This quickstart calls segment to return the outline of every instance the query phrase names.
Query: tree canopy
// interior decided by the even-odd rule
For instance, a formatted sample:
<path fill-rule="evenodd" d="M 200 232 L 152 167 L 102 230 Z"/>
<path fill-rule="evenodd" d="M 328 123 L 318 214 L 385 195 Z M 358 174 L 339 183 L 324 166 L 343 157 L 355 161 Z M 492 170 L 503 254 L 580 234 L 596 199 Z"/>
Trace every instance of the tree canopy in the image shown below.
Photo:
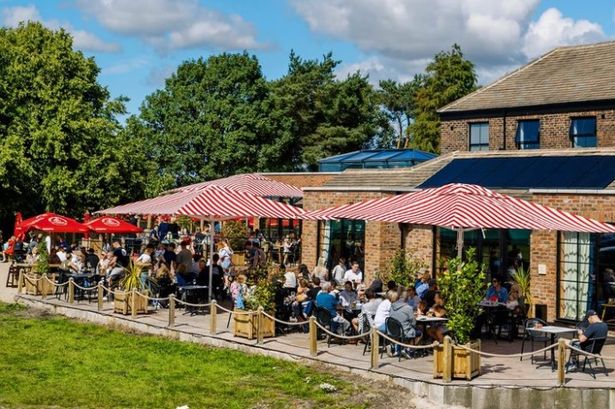
<path fill-rule="evenodd" d="M 0 28 L 0 213 L 6 218 L 18 209 L 30 214 L 48 210 L 77 216 L 85 210 L 96 209 L 141 195 L 142 181 L 133 170 L 138 158 L 133 156 L 131 141 L 120 137 L 121 127 L 115 116 L 125 112 L 123 99 L 111 100 L 108 90 L 97 82 L 99 70 L 94 60 L 73 49 L 71 36 L 63 30 L 52 31 L 37 23 L 27 23 L 13 29 Z"/>

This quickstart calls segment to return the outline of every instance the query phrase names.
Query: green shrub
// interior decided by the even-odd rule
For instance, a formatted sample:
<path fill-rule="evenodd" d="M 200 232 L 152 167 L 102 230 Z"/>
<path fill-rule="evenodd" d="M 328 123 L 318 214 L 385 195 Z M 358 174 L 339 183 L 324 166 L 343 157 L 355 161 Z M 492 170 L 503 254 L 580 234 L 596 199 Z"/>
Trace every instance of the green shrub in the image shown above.
<path fill-rule="evenodd" d="M 244 222 L 230 220 L 223 223 L 222 232 L 223 237 L 228 240 L 230 247 L 235 251 L 243 251 L 245 243 L 247 239 L 247 230 Z M 209 230 L 213 231 L 213 227 Z"/>
<path fill-rule="evenodd" d="M 397 250 L 386 269 L 378 277 L 385 283 L 393 279 L 397 285 L 401 285 L 407 288 L 409 286 L 413 284 L 416 276 L 420 269 L 427 268 L 427 264 L 422 260 L 414 256 L 413 254 L 401 249 Z"/>
<path fill-rule="evenodd" d="M 37 246 L 38 250 L 38 257 L 35 263 L 34 268 L 35 272 L 41 274 L 46 274 L 49 270 L 49 256 L 46 245 L 45 241 L 41 241 Z"/>

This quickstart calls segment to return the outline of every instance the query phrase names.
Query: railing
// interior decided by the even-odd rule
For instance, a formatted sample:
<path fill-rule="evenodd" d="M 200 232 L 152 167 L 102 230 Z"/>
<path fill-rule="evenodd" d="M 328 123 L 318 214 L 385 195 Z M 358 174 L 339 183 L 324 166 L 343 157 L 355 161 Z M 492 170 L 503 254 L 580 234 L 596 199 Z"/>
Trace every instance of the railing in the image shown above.
<path fill-rule="evenodd" d="M 214 299 L 210 303 L 202 304 L 191 303 L 176 298 L 173 294 L 163 298 L 150 297 L 133 289 L 130 293 L 131 311 L 132 318 L 137 316 L 136 297 L 146 298 L 147 302 L 153 301 L 157 302 L 168 301 L 168 328 L 174 328 L 177 305 L 181 303 L 184 307 L 203 308 L 209 308 L 210 323 L 209 328 L 209 334 L 215 337 L 218 333 L 217 328 L 218 310 L 231 314 L 231 316 L 244 315 L 256 316 L 256 344 L 262 344 L 264 339 L 263 332 L 263 321 L 265 317 L 284 325 L 291 326 L 308 326 L 308 347 L 310 355 L 315 358 L 318 354 L 318 330 L 334 338 L 348 341 L 368 338 L 371 345 L 370 362 L 370 370 L 377 370 L 380 366 L 380 338 L 385 339 L 391 344 L 407 349 L 418 350 L 442 347 L 444 356 L 444 368 L 442 380 L 449 383 L 452 379 L 453 363 L 453 348 L 459 348 L 484 357 L 508 359 L 533 356 L 557 348 L 557 381 L 559 386 L 563 386 L 565 381 L 566 349 L 591 358 L 610 360 L 615 360 L 615 357 L 604 356 L 590 353 L 571 345 L 570 340 L 560 338 L 557 343 L 548 346 L 539 350 L 514 354 L 496 354 L 473 349 L 468 346 L 454 343 L 450 336 L 445 336 L 442 344 L 436 341 L 430 344 L 418 345 L 403 343 L 372 327 L 369 332 L 349 336 L 336 333 L 320 324 L 313 315 L 307 322 L 293 322 L 281 320 L 267 313 L 260 307 L 255 311 L 243 311 L 231 310 L 221 306 Z M 75 288 L 85 291 L 97 291 L 97 311 L 103 311 L 104 293 L 115 295 L 115 291 L 104 286 L 101 280 L 96 286 L 84 287 L 76 284 L 72 278 L 61 284 L 55 283 L 45 275 L 38 278 L 26 275 L 20 270 L 17 288 L 18 294 L 22 294 L 25 282 L 35 286 L 40 280 L 45 280 L 56 288 L 68 286 L 68 303 L 73 304 L 75 300 Z M 41 295 L 45 299 L 45 291 Z"/>

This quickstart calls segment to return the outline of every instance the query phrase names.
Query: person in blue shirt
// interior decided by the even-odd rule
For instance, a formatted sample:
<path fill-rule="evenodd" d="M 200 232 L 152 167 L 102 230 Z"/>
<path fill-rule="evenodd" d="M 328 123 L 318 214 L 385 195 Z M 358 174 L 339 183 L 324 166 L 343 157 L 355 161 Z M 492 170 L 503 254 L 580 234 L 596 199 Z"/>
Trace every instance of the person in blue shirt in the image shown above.
<path fill-rule="evenodd" d="M 338 301 L 335 296 L 331 294 L 331 284 L 327 281 L 321 285 L 321 290 L 316 297 L 315 303 L 317 307 L 325 309 L 329 312 L 333 322 L 336 324 L 332 330 L 342 334 L 346 333 L 350 327 L 350 323 L 337 312 Z"/>
<path fill-rule="evenodd" d="M 486 295 L 486 299 L 490 301 L 496 301 L 502 303 L 506 303 L 508 300 L 508 293 L 506 288 L 502 287 L 500 279 L 498 277 L 494 277 L 492 281 L 492 285 L 488 289 Z"/>
<path fill-rule="evenodd" d="M 423 271 L 420 281 L 419 285 L 415 285 L 416 292 L 418 296 L 422 299 L 424 299 L 424 294 L 428 291 L 429 287 L 429 283 L 431 279 L 431 276 L 428 271 Z"/>

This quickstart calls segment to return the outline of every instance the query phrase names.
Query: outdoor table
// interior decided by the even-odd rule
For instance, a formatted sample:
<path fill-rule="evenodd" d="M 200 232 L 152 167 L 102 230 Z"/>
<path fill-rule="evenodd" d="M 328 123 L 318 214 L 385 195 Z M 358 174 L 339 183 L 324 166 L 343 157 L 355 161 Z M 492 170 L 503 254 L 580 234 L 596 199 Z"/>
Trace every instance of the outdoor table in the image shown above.
<path fill-rule="evenodd" d="M 198 304 L 202 301 L 205 301 L 207 298 L 207 291 L 209 288 L 208 286 L 200 285 L 187 285 L 179 288 L 185 293 L 185 301 L 192 304 Z M 187 305 L 185 311 L 193 316 L 199 312 L 199 307 L 193 307 Z"/>
<path fill-rule="evenodd" d="M 603 310 L 602 311 L 602 321 L 604 321 L 607 309 L 608 308 L 615 308 L 615 304 L 609 303 L 607 303 L 602 305 Z"/>
<path fill-rule="evenodd" d="M 526 330 L 533 332 L 538 332 L 548 334 L 550 334 L 551 338 L 551 344 L 555 344 L 555 337 L 564 334 L 568 333 L 577 334 L 577 328 L 562 327 L 558 326 L 544 326 L 540 328 L 529 328 Z M 553 372 L 555 369 L 555 357 L 554 348 L 551 348 L 550 352 L 551 358 L 551 366 Z"/>

